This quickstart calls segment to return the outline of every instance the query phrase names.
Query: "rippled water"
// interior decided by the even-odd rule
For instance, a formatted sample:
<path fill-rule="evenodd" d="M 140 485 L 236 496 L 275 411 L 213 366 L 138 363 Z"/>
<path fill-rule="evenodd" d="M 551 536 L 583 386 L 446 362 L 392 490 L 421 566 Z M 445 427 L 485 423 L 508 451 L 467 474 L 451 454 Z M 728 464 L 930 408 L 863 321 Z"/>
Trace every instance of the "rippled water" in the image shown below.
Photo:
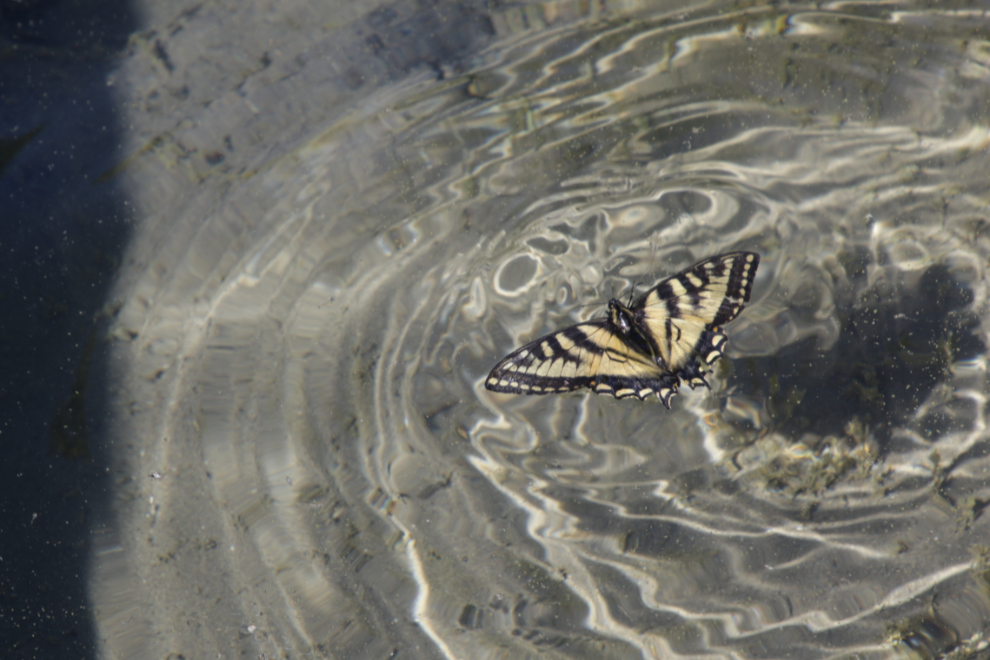
<path fill-rule="evenodd" d="M 975 10 L 893 10 L 891 6 L 845 3 L 822 8 L 687 6 L 671 13 L 637 7 L 590 17 L 566 3 L 493 15 L 494 43 L 460 67 L 391 83 L 323 122 L 312 108 L 296 133 L 254 149 L 255 161 L 218 172 L 153 142 L 128 175 L 164 207 L 138 234 L 110 311 L 119 462 L 118 527 L 94 557 L 94 601 L 110 657 L 635 658 L 986 657 L 990 612 L 990 457 L 987 428 L 987 260 L 990 249 L 990 50 L 988 17 Z M 661 405 L 585 394 L 544 397 L 497 395 L 483 389 L 484 375 L 508 351 L 548 330 L 600 314 L 610 296 L 626 296 L 705 257 L 740 248 L 762 254 L 752 303 L 729 328 L 730 347 L 707 391 L 685 391 L 668 411 Z M 186 168 L 188 180 L 145 190 L 157 168 Z M 231 119 L 249 135 L 257 118 Z"/>

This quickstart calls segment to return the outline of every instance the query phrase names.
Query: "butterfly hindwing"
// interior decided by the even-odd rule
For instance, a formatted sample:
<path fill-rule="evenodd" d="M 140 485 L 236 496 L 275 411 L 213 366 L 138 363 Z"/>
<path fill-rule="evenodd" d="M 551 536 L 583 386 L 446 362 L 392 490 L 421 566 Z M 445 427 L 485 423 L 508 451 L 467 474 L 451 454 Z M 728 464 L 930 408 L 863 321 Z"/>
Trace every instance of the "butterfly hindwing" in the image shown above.
<path fill-rule="evenodd" d="M 673 374 L 660 372 L 652 367 L 634 375 L 599 375 L 594 391 L 600 394 L 610 394 L 620 399 L 635 396 L 641 400 L 645 400 L 652 395 L 657 395 L 668 409 L 670 399 L 676 394 L 679 381 Z"/>
<path fill-rule="evenodd" d="M 634 396 L 642 400 L 656 394 L 667 407 L 682 379 L 691 386 L 708 385 L 704 378 L 704 368 L 709 367 L 721 356 L 727 339 L 721 327 L 736 317 L 749 299 L 759 258 L 757 253 L 737 252 L 708 259 L 662 281 L 627 307 L 615 299 L 610 301 L 608 317 L 573 325 L 540 338 L 516 350 L 495 366 L 484 383 L 487 389 L 499 392 L 526 394 L 560 393 L 586 388 L 621 399 Z"/>

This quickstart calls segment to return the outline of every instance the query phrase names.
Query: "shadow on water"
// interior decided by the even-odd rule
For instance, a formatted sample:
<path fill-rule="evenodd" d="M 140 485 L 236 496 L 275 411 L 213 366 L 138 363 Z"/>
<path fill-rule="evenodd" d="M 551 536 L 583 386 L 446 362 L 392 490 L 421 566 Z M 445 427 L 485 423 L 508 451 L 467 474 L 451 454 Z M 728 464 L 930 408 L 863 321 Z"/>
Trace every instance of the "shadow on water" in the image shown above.
<path fill-rule="evenodd" d="M 947 267 L 936 263 L 916 273 L 883 272 L 867 284 L 868 256 L 846 254 L 836 289 L 846 292 L 837 296 L 836 305 L 841 328 L 838 341 L 823 351 L 816 336 L 805 338 L 770 358 L 745 360 L 738 373 L 750 391 L 761 391 L 767 408 L 762 412 L 773 428 L 795 439 L 809 433 L 819 436 L 843 436 L 849 419 L 857 419 L 876 436 L 882 455 L 891 450 L 892 430 L 907 425 L 929 442 L 952 429 L 952 406 L 929 406 L 930 412 L 915 419 L 916 411 L 934 397 L 946 398 L 940 387 L 946 387 L 954 364 L 975 358 L 987 350 L 978 334 L 979 319 L 970 308 L 974 296 L 965 283 L 957 281 Z"/>
<path fill-rule="evenodd" d="M 0 4 L 0 213 L 0 243 L 3 249 L 3 317 L 0 321 L 0 400 L 4 459 L 0 464 L 0 652 L 6 658 L 95 658 L 96 634 L 87 600 L 86 567 L 92 536 L 97 531 L 112 477 L 100 428 L 105 415 L 98 373 L 105 347 L 97 335 L 101 306 L 118 265 L 131 220 L 126 198 L 114 184 L 95 181 L 112 164 L 120 138 L 107 74 L 136 24 L 130 5 L 124 1 L 3 0 Z"/>

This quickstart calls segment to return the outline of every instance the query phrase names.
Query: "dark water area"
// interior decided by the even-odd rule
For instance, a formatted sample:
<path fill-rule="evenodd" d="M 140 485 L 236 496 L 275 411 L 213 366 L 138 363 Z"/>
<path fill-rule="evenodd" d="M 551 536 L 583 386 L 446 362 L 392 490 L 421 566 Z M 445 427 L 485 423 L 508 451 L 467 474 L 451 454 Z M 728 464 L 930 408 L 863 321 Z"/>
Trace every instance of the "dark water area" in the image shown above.
<path fill-rule="evenodd" d="M 6 2 L 0 5 L 0 211 L 0 244 L 4 258 L 2 296 L 5 314 L 0 322 L 0 394 L 4 456 L 0 469 L 0 558 L 0 649 L 10 658 L 98 658 L 99 641 L 89 597 L 88 580 L 93 528 L 106 518 L 112 485 L 99 435 L 105 431 L 106 410 L 95 365 L 106 355 L 106 343 L 100 340 L 97 321 L 121 261 L 132 219 L 126 195 L 116 184 L 99 182 L 100 175 L 113 165 L 121 139 L 119 113 L 106 82 L 137 23 L 130 6 L 123 2 Z"/>

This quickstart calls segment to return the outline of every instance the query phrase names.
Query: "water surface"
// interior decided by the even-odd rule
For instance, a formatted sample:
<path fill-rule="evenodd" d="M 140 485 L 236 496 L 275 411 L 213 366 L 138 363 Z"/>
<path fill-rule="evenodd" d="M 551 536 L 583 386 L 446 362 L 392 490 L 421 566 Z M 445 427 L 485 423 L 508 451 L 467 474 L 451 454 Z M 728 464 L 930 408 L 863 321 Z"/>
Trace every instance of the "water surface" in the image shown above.
<path fill-rule="evenodd" d="M 585 4 L 519 7 L 463 20 L 486 38 L 453 56 L 396 67 L 375 86 L 341 91 L 340 53 L 312 35 L 293 53 L 270 49 L 267 64 L 163 132 L 175 108 L 133 107 L 135 126 L 146 128 L 121 171 L 148 215 L 123 267 L 108 323 L 119 470 L 117 526 L 94 556 L 93 596 L 109 657 L 306 657 L 869 658 L 984 653 L 990 608 L 986 344 L 990 106 L 988 20 L 980 11 L 848 3 L 825 6 L 629 5 L 586 14 Z M 545 397 L 496 395 L 482 387 L 489 369 L 511 349 L 554 328 L 599 315 L 610 297 L 629 295 L 705 257 L 741 248 L 762 254 L 752 302 L 729 330 L 730 348 L 711 379 L 713 392 L 685 390 L 672 407 L 586 394 Z M 135 94 L 155 65 L 155 49 L 124 63 L 118 83 Z M 161 43 L 168 53 L 198 44 L 194 18 Z M 403 18 L 381 13 L 377 35 L 399 34 Z"/>

